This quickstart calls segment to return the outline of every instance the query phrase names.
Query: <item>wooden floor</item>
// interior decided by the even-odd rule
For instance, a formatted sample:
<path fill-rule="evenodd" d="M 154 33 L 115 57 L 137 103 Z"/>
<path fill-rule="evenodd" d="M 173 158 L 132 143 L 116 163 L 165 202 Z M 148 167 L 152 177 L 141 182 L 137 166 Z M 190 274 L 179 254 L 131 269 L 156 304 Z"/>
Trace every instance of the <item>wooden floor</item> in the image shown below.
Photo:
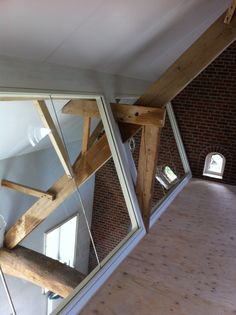
<path fill-rule="evenodd" d="M 193 180 L 175 200 L 155 225 L 150 232 L 105 284 L 91 300 L 80 314 L 85 315 L 200 315 L 225 315 L 236 314 L 236 187 L 218 184 L 205 181 Z"/>

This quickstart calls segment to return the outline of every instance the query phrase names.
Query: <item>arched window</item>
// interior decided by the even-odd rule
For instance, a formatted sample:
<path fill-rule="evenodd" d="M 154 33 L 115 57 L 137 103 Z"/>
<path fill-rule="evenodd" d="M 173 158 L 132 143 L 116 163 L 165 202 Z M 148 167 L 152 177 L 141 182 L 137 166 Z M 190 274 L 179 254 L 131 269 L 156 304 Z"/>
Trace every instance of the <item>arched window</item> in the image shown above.
<path fill-rule="evenodd" d="M 203 174 L 205 176 L 221 179 L 222 179 L 224 171 L 226 161 L 224 156 L 221 154 L 217 152 L 214 152 L 210 153 L 206 156 Z"/>
<path fill-rule="evenodd" d="M 177 177 L 173 170 L 168 166 L 166 166 L 163 168 L 163 172 L 169 182 L 170 183 L 171 183 L 177 179 Z"/>
<path fill-rule="evenodd" d="M 155 176 L 157 180 L 164 188 L 168 190 L 168 189 L 172 187 L 172 185 L 176 183 L 178 179 L 177 175 L 174 172 L 168 165 L 163 166 L 165 167 L 161 166 L 157 167 L 156 176 Z"/>

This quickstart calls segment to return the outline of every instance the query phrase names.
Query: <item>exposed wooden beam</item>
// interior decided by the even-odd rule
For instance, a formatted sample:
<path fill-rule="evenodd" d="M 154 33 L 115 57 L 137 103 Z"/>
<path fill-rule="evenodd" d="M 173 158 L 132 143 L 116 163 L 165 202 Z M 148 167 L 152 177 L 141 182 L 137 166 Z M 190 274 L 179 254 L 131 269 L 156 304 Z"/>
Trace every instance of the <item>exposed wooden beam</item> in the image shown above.
<path fill-rule="evenodd" d="M 39 200 L 19 218 L 15 224 L 8 231 L 5 236 L 5 244 L 9 249 L 14 248 L 18 244 L 34 229 L 42 222 L 67 198 L 76 190 L 76 184 L 78 188 L 97 171 L 111 156 L 109 147 L 105 133 L 98 141 L 91 146 L 91 148 L 77 159 L 73 167 L 75 181 L 69 178 L 65 175 L 60 178 L 49 190 L 51 192 L 56 194 L 56 199 L 52 201 L 44 198 Z"/>
<path fill-rule="evenodd" d="M 233 0 L 231 5 L 228 10 L 225 17 L 224 22 L 226 24 L 230 24 L 231 21 L 235 12 L 236 8 L 236 0 Z"/>
<path fill-rule="evenodd" d="M 4 179 L 2 180 L 1 181 L 1 186 L 12 189 L 25 194 L 31 195 L 38 198 L 46 198 L 50 200 L 56 199 L 55 198 L 55 194 L 49 193 L 51 192 L 46 192 L 33 188 L 20 184 L 10 181 Z"/>
<path fill-rule="evenodd" d="M 23 247 L 17 246 L 15 249 L 11 250 L 4 248 L 0 249 L 0 264 L 4 273 L 26 280 L 43 288 L 46 288 L 51 291 L 65 298 L 72 292 L 85 277 L 86 276 L 74 269 L 61 263 L 58 261 L 45 256 L 39 253 Z"/>
<path fill-rule="evenodd" d="M 151 212 L 151 206 L 153 193 L 154 181 L 156 172 L 158 153 L 159 149 L 160 135 L 160 129 L 156 127 L 152 126 L 143 126 L 142 130 L 142 134 L 140 148 L 137 177 L 136 190 L 140 208 L 141 208 L 143 220 L 147 231 L 148 231 Z"/>
<path fill-rule="evenodd" d="M 165 111 L 159 108 L 156 108 L 144 106 L 137 106 L 133 105 L 121 104 L 112 103 L 111 107 L 114 117 L 117 122 L 124 123 L 128 123 L 138 125 L 152 125 L 156 126 L 163 127 L 165 119 Z M 84 116 L 87 117 L 99 117 L 99 111 L 95 100 L 89 100 L 89 105 L 87 108 L 85 103 L 77 100 L 73 100 L 66 104 L 63 108 L 62 112 L 64 113 Z M 83 114 L 86 113 L 86 116 Z"/>
<path fill-rule="evenodd" d="M 89 144 L 90 129 L 91 121 L 91 117 L 84 117 L 83 122 L 84 126 L 83 124 L 83 133 L 82 150 L 82 154 L 84 153 L 88 150 Z"/>
<path fill-rule="evenodd" d="M 156 107 L 163 107 L 179 93 L 199 74 L 224 51 L 236 38 L 236 19 L 233 19 L 229 25 L 224 23 L 225 12 L 175 61 L 161 76 L 155 83 L 151 85 L 135 103 L 137 105 Z M 139 126 L 135 126 L 130 124 L 121 124 L 120 129 L 123 141 L 139 130 Z"/>
<path fill-rule="evenodd" d="M 96 100 L 94 99 L 72 99 L 63 107 L 62 112 L 66 114 L 77 115 L 87 117 L 100 117 L 100 116 Z"/>
<path fill-rule="evenodd" d="M 147 126 L 151 125 L 161 127 L 163 127 L 165 122 L 165 110 L 158 108 L 143 106 L 130 105 L 113 103 L 112 102 L 111 107 L 114 117 L 117 122 L 124 123 L 128 123 L 138 125 L 143 125 Z"/>
<path fill-rule="evenodd" d="M 104 129 L 102 121 L 100 120 L 99 122 L 93 131 L 89 138 L 88 145 L 88 149 L 90 149 L 93 144 L 104 134 Z M 82 152 L 81 152 L 77 158 L 74 164 L 76 164 L 77 161 L 81 158 Z"/>
<path fill-rule="evenodd" d="M 201 72 L 231 44 L 236 38 L 236 19 L 233 19 L 229 25 L 224 23 L 225 12 L 178 58 L 174 64 L 170 66 L 158 80 L 148 88 L 144 94 L 138 99 L 137 104 L 158 107 L 163 106 L 173 99 L 181 91 Z"/>
<path fill-rule="evenodd" d="M 71 170 L 69 158 L 66 150 L 61 139 L 53 121 L 53 120 L 46 105 L 45 101 L 41 100 L 35 100 L 33 102 L 38 112 L 43 123 L 46 128 L 51 130 L 50 134 L 49 132 L 49 137 L 54 148 L 66 173 L 68 177 L 71 177 Z"/>

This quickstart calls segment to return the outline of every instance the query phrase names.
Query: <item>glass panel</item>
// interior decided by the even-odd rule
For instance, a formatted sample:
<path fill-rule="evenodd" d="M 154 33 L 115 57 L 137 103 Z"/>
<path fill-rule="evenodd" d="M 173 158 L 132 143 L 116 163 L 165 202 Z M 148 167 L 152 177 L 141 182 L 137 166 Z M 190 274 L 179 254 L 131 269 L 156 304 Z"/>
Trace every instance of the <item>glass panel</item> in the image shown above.
<path fill-rule="evenodd" d="M 4 288 L 3 282 L 0 276 L 0 314 L 4 314 L 8 315 L 12 314 L 12 312 L 10 304 L 8 300 L 6 292 Z M 9 287 L 10 281 L 11 283 L 11 278 L 14 278 L 7 275 L 4 275 L 5 279 L 6 282 Z"/>
<path fill-rule="evenodd" d="M 93 203 L 93 212 L 91 229 L 95 244 L 99 260 L 101 261 L 108 256 L 128 234 L 131 230 L 131 222 L 128 214 L 127 209 L 113 161 L 113 159 L 111 159 L 97 171 L 95 177 L 95 187 Z M 92 270 L 96 263 L 96 257 L 91 254 L 90 256 L 89 269 Z"/>
<path fill-rule="evenodd" d="M 47 191 L 59 177 L 64 174 L 63 168 L 54 149 L 48 136 L 50 131 L 46 132 L 43 124 L 34 106 L 32 101 L 0 101 L 0 179 L 12 182 L 38 190 Z M 2 203 L 0 207 L 0 213 L 4 218 L 7 224 L 6 228 L 7 230 L 16 222 L 19 217 L 37 201 L 37 197 L 22 192 L 16 189 L 10 189 L 2 186 L 0 190 L 0 199 L 4 201 L 4 208 Z"/>
<path fill-rule="evenodd" d="M 55 129 L 46 127 L 38 114 L 32 101 L 17 101 L 1 102 L 0 113 L 0 131 L 2 131 L 0 141 L 1 155 L 0 168 L 0 177 L 39 190 L 52 193 L 55 199 L 49 201 L 40 197 L 34 197 L 1 186 L 0 197 L 2 201 L 0 212 L 7 224 L 7 231 L 33 204 L 37 209 L 35 216 L 51 209 L 51 214 L 30 232 L 20 245 L 57 260 L 74 268 L 88 281 L 90 272 L 96 273 L 116 251 L 130 236 L 134 232 L 136 224 L 132 225 L 114 163 L 106 144 L 104 132 L 100 117 L 92 117 L 90 135 L 94 144 L 98 147 L 87 157 L 86 152 L 81 154 L 83 135 L 83 117 L 75 115 L 63 114 L 62 109 L 71 99 L 56 99 L 48 97 L 45 102 L 58 133 L 69 157 L 69 163 L 73 169 L 72 174 L 72 179 L 67 177 L 61 162 L 49 137 Z M 9 289 L 13 299 L 17 314 L 50 314 L 63 300 L 56 292 L 52 292 L 19 278 L 9 277 Z M 0 310 L 8 308 L 7 301 L 0 290 L 0 299 L 6 304 L 6 308 L 0 306 Z M 8 129 L 8 138 L 5 135 L 4 129 Z M 103 161 L 103 154 L 107 154 Z M 97 158 L 101 163 L 97 164 Z"/>
<path fill-rule="evenodd" d="M 157 167 L 163 168 L 164 174 L 168 177 L 166 178 L 170 180 L 169 173 L 164 171 L 171 169 L 174 174 L 171 178 L 177 177 L 173 181 L 169 181 L 169 185 L 167 187 L 163 187 L 159 182 L 155 181 L 154 188 L 153 206 L 154 210 L 158 202 L 162 201 L 163 199 L 168 193 L 174 185 L 178 183 L 183 178 L 185 174 L 184 170 L 175 139 L 168 115 L 166 117 L 165 126 L 161 129 L 160 147 L 157 164 Z"/>

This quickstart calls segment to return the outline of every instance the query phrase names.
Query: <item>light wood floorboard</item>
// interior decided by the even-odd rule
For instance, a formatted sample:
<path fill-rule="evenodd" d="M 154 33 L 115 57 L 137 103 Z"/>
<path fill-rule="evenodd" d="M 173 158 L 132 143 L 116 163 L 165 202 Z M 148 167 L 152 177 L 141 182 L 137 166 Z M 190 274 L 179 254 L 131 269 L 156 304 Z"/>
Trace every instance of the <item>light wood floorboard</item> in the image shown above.
<path fill-rule="evenodd" d="M 150 231 L 150 232 L 120 266 L 117 270 L 91 300 L 80 314 L 85 315 L 199 315 L 227 315 L 236 314 L 236 187 L 196 179 L 191 181 L 177 197 L 161 218 Z"/>

